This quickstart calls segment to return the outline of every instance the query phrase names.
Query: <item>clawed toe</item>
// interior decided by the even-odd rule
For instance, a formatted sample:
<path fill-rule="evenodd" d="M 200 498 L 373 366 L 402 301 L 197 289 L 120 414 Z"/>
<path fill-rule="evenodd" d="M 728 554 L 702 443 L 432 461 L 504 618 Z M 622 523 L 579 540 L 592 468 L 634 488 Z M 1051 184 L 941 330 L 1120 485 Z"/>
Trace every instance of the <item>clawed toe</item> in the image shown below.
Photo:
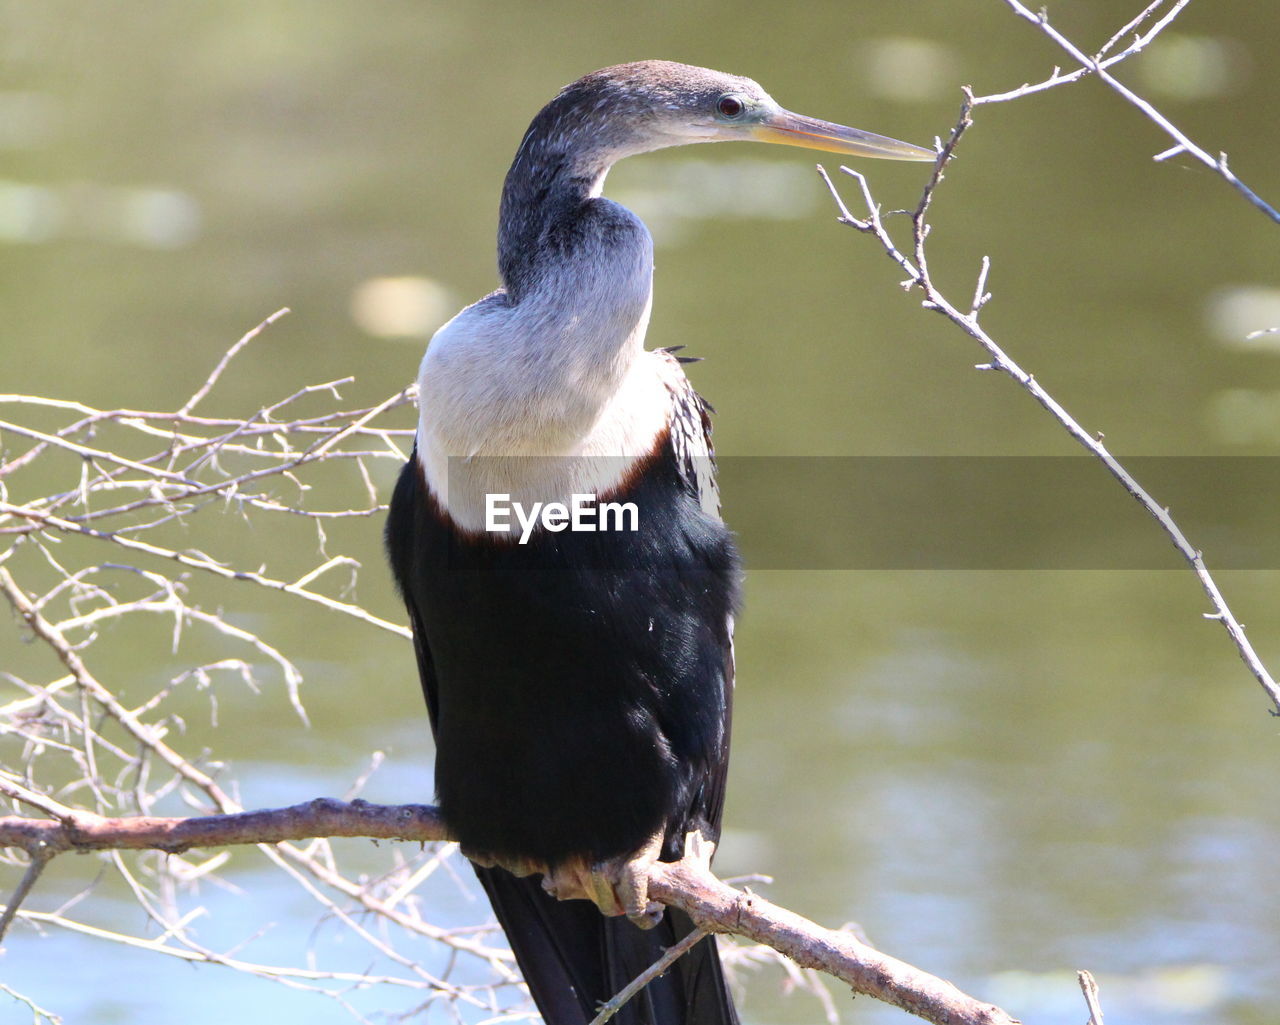
<path fill-rule="evenodd" d="M 544 874 L 543 886 L 547 893 L 559 899 L 586 899 L 592 901 L 605 916 L 614 917 L 624 915 L 642 929 L 653 928 L 661 919 L 665 909 L 661 903 L 650 900 L 648 895 L 649 879 L 662 847 L 662 835 L 657 835 L 633 855 L 590 864 L 581 859 L 571 859 Z"/>
<path fill-rule="evenodd" d="M 592 901 L 605 916 L 614 917 L 623 915 L 640 928 L 649 930 L 661 922 L 665 909 L 662 903 L 649 899 L 649 885 L 662 848 L 663 836 L 659 834 L 651 838 L 640 850 L 629 856 L 593 863 L 580 859 L 571 859 L 544 873 L 542 885 L 546 892 L 559 900 L 584 899 Z M 709 869 L 716 845 L 699 830 L 686 833 L 684 851 L 680 862 L 705 872 Z"/>

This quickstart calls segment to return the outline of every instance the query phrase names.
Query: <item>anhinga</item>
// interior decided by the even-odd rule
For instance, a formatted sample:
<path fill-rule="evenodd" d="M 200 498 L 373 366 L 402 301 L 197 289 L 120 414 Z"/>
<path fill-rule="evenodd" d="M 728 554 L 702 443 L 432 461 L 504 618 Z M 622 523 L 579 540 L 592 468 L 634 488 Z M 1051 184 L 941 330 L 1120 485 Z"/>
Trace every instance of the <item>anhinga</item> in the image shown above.
<path fill-rule="evenodd" d="M 600 193 L 610 165 L 627 156 L 689 143 L 755 139 L 867 157 L 930 161 L 931 150 L 785 111 L 753 80 L 671 62 L 643 61 L 599 70 L 566 87 L 532 120 L 505 180 L 497 241 L 502 287 L 460 312 L 433 336 L 420 369 L 417 444 L 395 490 L 386 532 L 391 564 L 408 609 L 436 747 L 435 785 L 442 816 L 475 867 L 548 1025 L 584 1025 L 608 998 L 693 928 L 687 917 L 647 899 L 646 866 L 709 852 L 719 833 L 726 777 L 739 566 L 733 538 L 721 521 L 712 471 L 709 412 L 670 351 L 643 348 L 652 295 L 653 243 L 642 221 Z M 720 1025 L 737 1021 L 712 938 L 706 939 L 628 1005 L 617 1020 L 630 1025 Z M 565 508 L 584 497 L 633 507 L 634 521 L 592 531 L 565 529 Z M 493 496 L 526 509 L 559 509 L 526 532 L 498 530 Z"/>

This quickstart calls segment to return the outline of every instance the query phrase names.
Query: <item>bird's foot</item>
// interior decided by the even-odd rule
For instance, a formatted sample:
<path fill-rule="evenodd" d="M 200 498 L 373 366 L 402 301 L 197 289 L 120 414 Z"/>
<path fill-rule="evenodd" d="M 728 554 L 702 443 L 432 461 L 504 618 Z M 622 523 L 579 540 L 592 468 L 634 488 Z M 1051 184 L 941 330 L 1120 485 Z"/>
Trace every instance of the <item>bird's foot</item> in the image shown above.
<path fill-rule="evenodd" d="M 612 917 L 623 915 L 642 929 L 652 928 L 661 920 L 665 906 L 648 898 L 649 880 L 660 854 L 664 836 L 660 833 L 650 838 L 641 849 L 630 855 L 594 863 L 578 858 L 571 859 L 544 874 L 543 885 L 546 892 L 560 900 L 585 899 L 592 901 L 604 915 Z"/>
<path fill-rule="evenodd" d="M 625 915 L 640 928 L 649 929 L 658 924 L 664 914 L 664 905 L 649 898 L 649 884 L 663 846 L 663 834 L 656 834 L 638 851 L 631 855 L 590 864 L 584 859 L 573 859 L 544 874 L 543 888 L 559 900 L 589 899 L 607 916 Z M 677 864 L 688 865 L 708 873 L 716 845 L 699 830 L 686 833 L 684 853 Z"/>

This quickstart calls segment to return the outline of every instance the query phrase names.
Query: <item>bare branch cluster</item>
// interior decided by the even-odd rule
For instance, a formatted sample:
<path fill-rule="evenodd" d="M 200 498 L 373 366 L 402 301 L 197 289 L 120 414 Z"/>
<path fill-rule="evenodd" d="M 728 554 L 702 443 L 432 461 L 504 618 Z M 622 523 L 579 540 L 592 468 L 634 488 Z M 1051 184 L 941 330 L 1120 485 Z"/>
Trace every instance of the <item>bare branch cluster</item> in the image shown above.
<path fill-rule="evenodd" d="M 10 413 L 0 422 L 0 589 L 14 615 L 8 633 L 32 639 L 21 665 L 7 658 L 1 669 L 9 694 L 0 705 L 0 792 L 13 810 L 0 863 L 16 874 L 0 925 L 12 942 L 32 942 L 36 933 L 66 931 L 164 956 L 218 965 L 327 995 L 362 1019 L 349 994 L 375 985 L 414 992 L 418 1004 L 472 1005 L 484 1016 L 527 1013 L 527 1000 L 500 935 L 491 944 L 485 930 L 440 928 L 423 906 L 430 884 L 457 889 L 453 847 L 392 847 L 373 875 L 322 838 L 341 831 L 276 834 L 238 804 L 232 767 L 187 738 L 188 721 L 203 705 L 216 725 L 219 694 L 239 684 L 255 692 L 281 686 L 303 722 L 302 670 L 280 645 L 217 605 L 216 581 L 226 581 L 233 595 L 262 590 L 405 638 L 406 628 L 379 618 L 347 597 L 359 565 L 352 557 L 327 552 L 326 524 L 375 517 L 383 508 L 373 481 L 403 464 L 412 431 L 392 426 L 392 415 L 413 400 L 408 389 L 360 409 L 341 406 L 342 380 L 307 385 L 245 417 L 206 416 L 197 411 L 232 362 L 283 310 L 237 341 L 188 400 L 175 410 L 98 410 L 76 402 L 17 395 L 0 396 Z M 201 943 L 195 922 L 208 913 L 206 895 L 234 890 L 232 859 L 243 871 L 262 858 L 313 902 L 323 928 L 352 936 L 369 953 L 341 967 L 263 962 L 247 953 L 262 925 L 227 948 Z M 245 521 L 260 526 L 274 516 L 311 524 L 316 534 L 315 562 L 282 573 L 251 565 L 235 548 L 234 526 Z M 23 906 L 48 862 L 63 851 L 97 849 L 97 877 L 82 891 L 42 911 Z M 85 845 L 103 822 L 123 823 L 136 836 L 161 813 L 193 812 L 224 839 Z M 153 623 L 165 623 L 168 646 L 152 653 L 156 674 L 124 683 L 111 677 L 112 656 L 154 639 Z M 105 928 L 91 910 L 94 892 L 122 889 L 146 912 L 140 928 Z M 237 852 L 213 849 L 230 841 L 257 844 Z M 176 658 L 182 669 L 162 675 L 160 667 Z M 436 954 L 405 953 L 427 941 Z M 39 829 L 44 816 L 56 823 L 55 834 Z M 366 821 L 359 836 L 379 835 Z M 28 1001 L 33 1014 L 54 1017 Z"/>
<path fill-rule="evenodd" d="M 50 431 L 0 419 L 9 446 L 26 439 L 30 447 L 5 458 L 0 474 L 0 566 L 20 552 L 37 549 L 62 581 L 40 604 L 55 600 L 95 608 L 62 627 L 89 632 L 109 619 L 139 611 L 134 605 L 118 607 L 90 571 L 76 576 L 62 570 L 52 551 L 58 540 L 75 537 L 110 543 L 129 552 L 126 557 L 157 559 L 218 576 L 288 593 L 407 637 L 407 628 L 374 617 L 362 608 L 316 591 L 310 586 L 327 573 L 354 566 L 350 558 L 330 557 L 292 581 L 275 579 L 260 571 L 236 568 L 204 551 L 171 547 L 136 536 L 157 537 L 163 527 L 179 524 L 203 508 L 219 504 L 245 517 L 255 513 L 283 514 L 312 520 L 323 552 L 325 521 L 373 516 L 383 510 L 367 468 L 373 460 L 405 460 L 402 443 L 412 432 L 381 426 L 380 417 L 412 401 L 408 388 L 367 409 L 329 409 L 313 415 L 293 415 L 303 400 L 322 394 L 337 399 L 350 378 L 308 385 L 261 409 L 247 419 L 198 417 L 194 412 L 236 354 L 287 311 L 281 310 L 238 340 L 193 395 L 177 411 L 97 410 L 78 402 L 0 393 L 0 406 L 61 412 L 71 421 Z M 351 462 L 365 488 L 365 503 L 352 507 L 318 510 L 301 471 L 320 463 Z M 17 497 L 23 475 L 34 476 L 58 455 L 68 457 L 61 467 L 76 466 L 75 486 L 23 501 Z M 156 588 L 146 611 L 173 612 L 181 599 L 141 567 L 136 572 Z"/>
<path fill-rule="evenodd" d="M 1038 26 L 1041 31 L 1081 66 L 1065 76 L 1056 67 L 1051 77 L 1038 85 L 1025 85 L 1014 91 L 981 97 L 974 104 L 1000 102 L 1018 98 L 1032 92 L 1078 80 L 1088 74 L 1094 74 L 1110 88 L 1136 108 L 1171 139 L 1173 145 L 1153 157 L 1160 162 L 1185 154 L 1212 170 L 1255 207 L 1275 222 L 1280 223 L 1280 212 L 1235 175 L 1229 167 L 1227 155 L 1221 152 L 1216 156 L 1197 144 L 1149 101 L 1109 73 L 1111 67 L 1141 51 L 1181 13 L 1191 0 L 1175 0 L 1159 18 L 1155 17 L 1167 0 L 1155 0 L 1110 38 L 1097 53 L 1090 55 L 1053 26 L 1043 8 L 1033 11 L 1018 0 L 1002 0 L 1020 17 Z M 1111 50 L 1132 33 L 1135 37 L 1123 51 L 1109 56 Z M 1138 30 L 1149 21 L 1151 25 L 1139 35 Z"/>

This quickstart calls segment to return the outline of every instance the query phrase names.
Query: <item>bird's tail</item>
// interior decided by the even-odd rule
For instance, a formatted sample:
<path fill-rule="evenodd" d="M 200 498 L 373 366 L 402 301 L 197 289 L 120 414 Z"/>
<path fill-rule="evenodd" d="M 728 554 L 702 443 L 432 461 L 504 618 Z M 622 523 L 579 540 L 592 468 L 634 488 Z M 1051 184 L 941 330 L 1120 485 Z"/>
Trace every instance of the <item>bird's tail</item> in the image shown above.
<path fill-rule="evenodd" d="M 588 1025 L 603 1004 L 659 958 L 666 949 L 694 930 L 693 922 L 679 910 L 668 907 L 662 921 L 651 930 L 641 930 L 625 918 L 606 918 L 587 900 L 558 901 L 543 891 L 540 876 L 519 878 L 500 868 L 475 868 L 512 947 L 518 963 L 546 1025 Z M 611 1020 L 619 1025 L 737 1025 L 737 1016 L 723 974 L 714 937 L 708 936 L 686 953 L 666 974 L 652 981 Z"/>

